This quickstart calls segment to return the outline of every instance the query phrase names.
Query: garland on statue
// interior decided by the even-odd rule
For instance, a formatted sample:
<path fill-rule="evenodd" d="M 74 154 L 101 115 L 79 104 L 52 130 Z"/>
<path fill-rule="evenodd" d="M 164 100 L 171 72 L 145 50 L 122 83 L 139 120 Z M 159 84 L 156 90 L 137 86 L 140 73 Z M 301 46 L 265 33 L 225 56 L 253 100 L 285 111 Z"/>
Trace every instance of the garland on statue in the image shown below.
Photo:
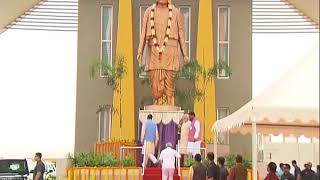
<path fill-rule="evenodd" d="M 171 26 L 172 17 L 173 13 L 172 12 L 173 9 L 172 4 L 168 4 L 169 12 L 168 20 L 167 22 L 167 26 L 165 34 L 165 38 L 163 42 L 162 46 L 159 45 L 156 34 L 155 29 L 155 23 L 154 18 L 156 6 L 156 4 L 153 4 L 150 15 L 151 17 L 151 22 L 150 20 L 151 28 L 151 35 L 153 40 L 153 44 L 156 46 L 156 50 L 158 51 L 160 55 L 162 54 L 166 46 L 169 39 L 169 37 Z"/>

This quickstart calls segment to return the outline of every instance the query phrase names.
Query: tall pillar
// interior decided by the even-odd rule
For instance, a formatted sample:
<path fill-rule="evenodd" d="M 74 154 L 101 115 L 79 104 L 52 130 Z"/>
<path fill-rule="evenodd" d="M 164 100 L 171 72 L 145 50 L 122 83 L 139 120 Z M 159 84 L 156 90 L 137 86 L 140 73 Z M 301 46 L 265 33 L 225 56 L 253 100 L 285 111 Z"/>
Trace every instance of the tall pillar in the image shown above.
<path fill-rule="evenodd" d="M 212 0 L 200 0 L 199 3 L 198 29 L 197 40 L 197 54 L 196 56 L 198 61 L 201 66 L 208 70 L 209 68 L 213 67 L 215 58 L 214 56 L 213 41 L 212 6 Z M 208 82 L 204 88 L 204 81 L 202 77 L 198 80 L 200 81 L 196 82 L 196 86 L 201 89 L 205 88 L 206 92 L 205 98 L 200 101 L 195 101 L 194 107 L 197 117 L 201 120 L 201 124 L 203 136 L 202 137 L 209 141 L 209 139 L 213 140 L 214 134 L 211 130 L 211 128 L 216 119 L 216 115 L 215 92 L 215 87 L 214 82 Z"/>
<path fill-rule="evenodd" d="M 127 72 L 122 82 L 122 99 L 121 103 L 122 115 L 122 127 L 120 130 L 120 94 L 114 91 L 113 104 L 116 111 L 113 115 L 112 122 L 112 138 L 119 139 L 119 138 L 131 140 L 135 139 L 135 122 L 134 99 L 134 69 L 133 46 L 133 42 L 132 19 L 132 5 L 131 0 L 119 0 L 118 26 L 117 33 L 117 44 L 116 51 L 117 55 L 123 55 L 126 59 L 125 65 L 126 63 Z"/>

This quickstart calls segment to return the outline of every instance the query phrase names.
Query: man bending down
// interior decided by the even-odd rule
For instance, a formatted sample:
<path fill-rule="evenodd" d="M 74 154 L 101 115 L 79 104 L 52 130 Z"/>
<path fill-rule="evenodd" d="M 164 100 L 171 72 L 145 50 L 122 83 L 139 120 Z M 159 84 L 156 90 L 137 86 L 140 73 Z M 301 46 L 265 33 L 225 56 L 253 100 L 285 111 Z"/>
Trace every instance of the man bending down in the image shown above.
<path fill-rule="evenodd" d="M 160 155 L 159 159 L 162 163 L 162 180 L 173 180 L 173 178 L 175 167 L 175 158 L 180 158 L 180 156 L 176 150 L 172 149 L 172 145 L 171 143 L 167 143 L 166 145 L 166 149 L 162 150 L 161 154 Z"/>

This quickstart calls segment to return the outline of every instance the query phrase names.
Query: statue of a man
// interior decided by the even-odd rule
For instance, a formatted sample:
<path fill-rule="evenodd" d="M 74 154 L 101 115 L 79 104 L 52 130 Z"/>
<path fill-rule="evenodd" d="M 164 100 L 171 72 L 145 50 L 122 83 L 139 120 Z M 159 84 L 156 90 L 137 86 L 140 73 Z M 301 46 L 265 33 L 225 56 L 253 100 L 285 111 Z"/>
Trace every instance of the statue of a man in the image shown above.
<path fill-rule="evenodd" d="M 141 66 L 141 61 L 144 51 L 145 43 L 147 43 L 148 51 L 145 70 L 148 74 L 151 83 L 152 93 L 154 100 L 154 104 L 158 105 L 162 104 L 161 99 L 167 98 L 167 105 L 174 105 L 174 94 L 175 92 L 173 80 L 176 72 L 180 70 L 179 63 L 179 54 L 178 47 L 180 46 L 184 61 L 186 64 L 190 61 L 188 56 L 186 47 L 183 20 L 179 11 L 171 2 L 171 0 L 157 0 L 156 3 L 149 7 L 146 11 L 143 18 L 143 22 L 140 41 L 137 58 L 140 66 Z"/>

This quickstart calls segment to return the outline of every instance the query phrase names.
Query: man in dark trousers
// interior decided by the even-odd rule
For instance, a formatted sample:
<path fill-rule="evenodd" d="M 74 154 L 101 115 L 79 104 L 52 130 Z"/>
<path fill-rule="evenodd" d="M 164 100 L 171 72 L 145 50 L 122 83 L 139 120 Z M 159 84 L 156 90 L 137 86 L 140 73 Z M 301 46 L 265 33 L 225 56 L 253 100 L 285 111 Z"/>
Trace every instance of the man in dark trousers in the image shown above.
<path fill-rule="evenodd" d="M 209 162 L 208 171 L 207 175 L 208 173 L 208 180 L 219 180 L 219 170 L 218 166 L 214 163 L 214 153 L 210 152 L 207 155 L 208 160 Z"/>
<path fill-rule="evenodd" d="M 36 153 L 34 158 L 36 162 L 37 162 L 33 172 L 33 180 L 44 180 L 44 178 L 45 166 L 43 162 L 41 161 L 42 157 L 42 155 L 39 151 L 38 153 Z"/>

